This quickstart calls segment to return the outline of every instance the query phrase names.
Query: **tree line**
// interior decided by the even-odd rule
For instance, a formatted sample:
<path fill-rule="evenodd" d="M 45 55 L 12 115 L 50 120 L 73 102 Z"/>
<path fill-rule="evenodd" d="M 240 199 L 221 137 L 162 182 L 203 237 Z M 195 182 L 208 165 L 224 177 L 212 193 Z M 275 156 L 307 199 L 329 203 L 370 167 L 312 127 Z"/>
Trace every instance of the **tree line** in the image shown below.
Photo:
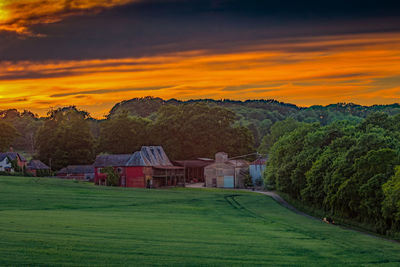
<path fill-rule="evenodd" d="M 349 120 L 337 121 L 327 125 L 301 122 L 289 119 L 274 125 L 271 130 L 272 143 L 265 144 L 264 149 L 269 152 L 269 159 L 264 177 L 266 185 L 288 195 L 317 210 L 322 210 L 327 214 L 334 217 L 355 222 L 370 230 L 383 234 L 391 235 L 399 238 L 400 224 L 400 115 L 393 116 L 380 112 L 370 114 L 366 119 L 359 122 Z"/>
<path fill-rule="evenodd" d="M 69 165 L 92 164 L 97 154 L 104 153 L 117 154 L 132 153 L 140 149 L 144 145 L 162 145 L 171 159 L 194 159 L 200 157 L 213 157 L 217 151 L 225 151 L 231 156 L 246 154 L 254 151 L 253 138 L 251 133 L 245 126 L 235 125 L 235 116 L 234 112 L 225 108 L 216 106 L 209 106 L 204 103 L 195 103 L 184 105 L 164 105 L 154 114 L 152 119 L 129 115 L 127 111 L 122 111 L 108 119 L 99 121 L 91 118 L 90 114 L 73 106 L 50 110 L 46 118 L 36 119 L 39 125 L 36 130 L 34 145 L 36 149 L 36 158 L 49 165 L 55 171 Z M 22 134 L 11 124 L 3 120 L 0 125 L 2 129 L 0 136 L 0 148 L 4 151 Z"/>

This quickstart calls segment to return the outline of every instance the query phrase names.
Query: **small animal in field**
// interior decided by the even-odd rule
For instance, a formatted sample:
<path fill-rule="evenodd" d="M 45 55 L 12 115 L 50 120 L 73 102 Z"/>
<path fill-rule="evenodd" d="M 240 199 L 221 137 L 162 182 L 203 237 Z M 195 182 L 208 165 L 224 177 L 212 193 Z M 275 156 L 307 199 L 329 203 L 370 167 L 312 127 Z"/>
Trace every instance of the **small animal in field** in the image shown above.
<path fill-rule="evenodd" d="M 331 224 L 335 224 L 335 221 L 330 217 L 324 217 L 323 220 L 325 223 Z"/>

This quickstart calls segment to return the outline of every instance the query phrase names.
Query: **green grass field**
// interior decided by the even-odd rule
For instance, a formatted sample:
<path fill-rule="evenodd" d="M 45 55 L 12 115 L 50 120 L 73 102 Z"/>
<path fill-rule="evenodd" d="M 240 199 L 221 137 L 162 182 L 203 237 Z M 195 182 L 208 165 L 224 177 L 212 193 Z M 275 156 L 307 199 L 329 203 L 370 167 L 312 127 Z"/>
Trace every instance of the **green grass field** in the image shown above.
<path fill-rule="evenodd" d="M 97 187 L 91 184 L 64 180 L 41 178 L 0 177 L 0 266 L 10 266 L 27 265 L 35 266 L 96 265 L 136 266 L 151 265 L 255 265 L 352 266 L 400 266 L 400 244 L 354 232 L 303 217 L 282 207 L 269 197 L 259 194 L 219 190 L 191 189 L 152 190 Z"/>

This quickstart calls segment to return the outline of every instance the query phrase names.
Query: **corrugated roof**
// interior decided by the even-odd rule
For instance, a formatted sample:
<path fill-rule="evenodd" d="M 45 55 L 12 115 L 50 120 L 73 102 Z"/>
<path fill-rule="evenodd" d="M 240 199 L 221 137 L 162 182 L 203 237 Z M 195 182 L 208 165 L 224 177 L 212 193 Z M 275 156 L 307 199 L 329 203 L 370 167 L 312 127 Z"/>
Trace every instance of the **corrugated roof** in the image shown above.
<path fill-rule="evenodd" d="M 143 156 L 142 155 L 141 151 L 136 151 L 130 158 L 126 164 L 126 166 L 148 166 L 145 161 Z"/>
<path fill-rule="evenodd" d="M 108 167 L 106 166 L 120 167 L 125 166 L 129 160 L 131 158 L 132 154 L 114 154 L 110 155 L 98 155 L 96 158 L 94 165 L 96 167 Z"/>
<path fill-rule="evenodd" d="M 126 166 L 173 166 L 166 154 L 161 146 L 143 146 L 140 151 L 135 152 L 131 157 L 127 163 Z"/>
<path fill-rule="evenodd" d="M 162 147 L 160 146 L 143 146 L 140 151 L 147 161 L 147 163 L 151 166 L 173 166 Z"/>
<path fill-rule="evenodd" d="M 26 160 L 22 155 L 17 152 L 3 152 L 5 153 L 0 153 L 0 161 L 2 161 L 7 157 L 11 159 L 11 160 L 15 160 L 18 155 L 20 159 L 20 160 L 24 162 L 26 162 Z"/>
<path fill-rule="evenodd" d="M 174 161 L 175 165 L 176 165 L 189 168 L 201 168 L 209 165 L 215 162 L 214 161 L 214 160 L 209 161 L 199 160 L 181 160 L 177 161 Z"/>
<path fill-rule="evenodd" d="M 73 174 L 90 173 L 94 173 L 95 171 L 94 166 L 92 165 L 70 165 L 60 170 L 57 174 Z"/>
<path fill-rule="evenodd" d="M 28 168 L 34 170 L 41 170 L 45 169 L 47 170 L 51 168 L 39 160 L 31 160 L 28 164 Z"/>
<path fill-rule="evenodd" d="M 140 151 L 136 151 L 136 152 L 132 154 L 108 155 L 101 155 L 97 156 L 94 165 L 96 167 L 102 167 L 111 166 L 115 167 L 128 166 L 173 166 L 166 154 L 161 146 L 143 146 Z"/>

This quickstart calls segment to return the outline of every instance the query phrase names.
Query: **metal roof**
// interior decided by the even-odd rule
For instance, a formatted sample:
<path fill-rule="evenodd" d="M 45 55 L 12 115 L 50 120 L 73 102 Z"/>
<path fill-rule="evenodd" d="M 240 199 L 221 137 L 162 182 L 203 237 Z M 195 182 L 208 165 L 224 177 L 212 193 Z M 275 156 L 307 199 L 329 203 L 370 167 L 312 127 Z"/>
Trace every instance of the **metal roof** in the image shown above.
<path fill-rule="evenodd" d="M 214 160 L 209 161 L 199 160 L 179 160 L 173 162 L 177 165 L 186 167 L 191 168 L 201 168 L 209 165 L 215 162 L 214 161 Z"/>
<path fill-rule="evenodd" d="M 143 146 L 140 151 L 137 151 L 134 153 L 126 164 L 126 166 L 173 166 L 166 154 L 161 146 Z"/>
<path fill-rule="evenodd" d="M 96 167 L 108 167 L 106 166 L 120 167 L 125 166 L 129 160 L 131 158 L 132 154 L 114 154 L 110 155 L 98 155 L 96 158 L 94 165 Z"/>
<path fill-rule="evenodd" d="M 166 154 L 161 146 L 143 146 L 140 151 L 136 151 L 136 152 L 132 154 L 108 155 L 101 155 L 97 156 L 94 165 L 96 167 L 102 167 L 111 166 L 115 167 L 130 166 L 173 166 Z"/>
<path fill-rule="evenodd" d="M 70 165 L 60 170 L 57 174 L 73 174 L 90 173 L 94 173 L 95 171 L 94 166 L 92 165 Z"/>
<path fill-rule="evenodd" d="M 27 166 L 29 169 L 36 170 L 46 169 L 47 170 L 51 168 L 39 160 L 31 160 L 28 164 Z"/>
<path fill-rule="evenodd" d="M 15 157 L 19 157 L 21 161 L 26 162 L 26 160 L 22 155 L 17 152 L 3 152 L 5 153 L 0 153 L 0 161 L 3 161 L 4 159 L 4 158 L 8 157 L 9 159 L 14 160 L 17 158 Z"/>

